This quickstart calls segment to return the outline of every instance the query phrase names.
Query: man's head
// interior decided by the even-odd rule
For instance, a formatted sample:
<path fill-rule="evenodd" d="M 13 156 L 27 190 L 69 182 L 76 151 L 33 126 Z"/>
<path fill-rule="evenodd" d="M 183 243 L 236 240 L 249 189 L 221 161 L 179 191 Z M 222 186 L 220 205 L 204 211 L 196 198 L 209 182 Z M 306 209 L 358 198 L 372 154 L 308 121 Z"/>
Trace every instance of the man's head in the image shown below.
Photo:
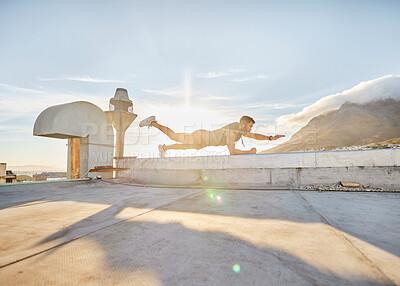
<path fill-rule="evenodd" d="M 250 132 L 255 122 L 256 121 L 252 118 L 248 116 L 242 116 L 239 122 L 240 123 L 240 127 L 243 131 L 248 132 Z"/>

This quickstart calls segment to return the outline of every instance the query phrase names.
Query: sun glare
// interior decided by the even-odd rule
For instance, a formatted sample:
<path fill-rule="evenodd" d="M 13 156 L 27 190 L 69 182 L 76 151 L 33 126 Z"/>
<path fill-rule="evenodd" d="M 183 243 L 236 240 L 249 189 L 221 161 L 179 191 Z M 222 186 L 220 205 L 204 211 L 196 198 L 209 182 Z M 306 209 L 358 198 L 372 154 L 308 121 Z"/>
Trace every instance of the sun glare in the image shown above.
<path fill-rule="evenodd" d="M 190 68 L 186 68 L 183 75 L 184 87 L 182 101 L 178 104 L 174 105 L 168 104 L 158 104 L 155 102 L 145 102 L 140 109 L 144 110 L 146 114 L 142 113 L 144 118 L 151 115 L 156 117 L 157 122 L 170 128 L 177 133 L 187 132 L 188 133 L 201 129 L 212 131 L 217 129 L 234 121 L 233 119 L 222 115 L 221 113 L 214 109 L 201 106 L 194 106 L 196 102 L 192 100 L 193 93 L 191 83 L 191 72 Z M 154 128 L 150 129 L 140 129 L 138 126 L 136 130 L 131 129 L 127 137 L 129 143 L 126 144 L 126 148 L 129 154 L 136 155 L 140 157 L 147 157 L 158 156 L 157 151 L 157 145 L 162 144 L 175 144 L 176 142 L 172 140 Z M 215 147 L 210 147 L 200 150 L 196 150 L 192 149 L 188 150 L 169 150 L 168 153 L 173 156 L 201 155 L 220 154 L 225 154 L 228 150 L 224 147 L 219 146 Z"/>

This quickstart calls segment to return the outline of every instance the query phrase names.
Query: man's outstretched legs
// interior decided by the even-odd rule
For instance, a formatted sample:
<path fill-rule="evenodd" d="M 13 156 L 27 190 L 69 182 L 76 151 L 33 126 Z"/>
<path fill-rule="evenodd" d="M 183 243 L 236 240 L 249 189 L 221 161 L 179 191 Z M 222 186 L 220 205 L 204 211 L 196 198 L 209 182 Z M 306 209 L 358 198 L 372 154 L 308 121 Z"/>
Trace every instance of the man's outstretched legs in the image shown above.
<path fill-rule="evenodd" d="M 165 134 L 172 140 L 179 142 L 183 144 L 189 144 L 193 145 L 197 142 L 194 141 L 196 141 L 192 133 L 175 133 L 173 130 L 166 126 L 164 126 L 158 123 L 153 121 L 151 124 L 151 126 L 155 127 Z"/>
<path fill-rule="evenodd" d="M 182 143 L 183 144 L 174 144 L 169 146 L 163 145 L 158 146 L 160 153 L 161 157 L 165 156 L 166 151 L 172 149 L 179 149 L 183 150 L 190 149 L 201 149 L 200 144 L 201 146 L 201 137 L 198 136 L 200 132 L 188 133 L 176 133 L 168 127 L 160 124 L 155 120 L 155 116 L 151 116 L 143 120 L 139 124 L 140 127 L 151 126 L 155 127 L 168 136 L 172 140 Z"/>

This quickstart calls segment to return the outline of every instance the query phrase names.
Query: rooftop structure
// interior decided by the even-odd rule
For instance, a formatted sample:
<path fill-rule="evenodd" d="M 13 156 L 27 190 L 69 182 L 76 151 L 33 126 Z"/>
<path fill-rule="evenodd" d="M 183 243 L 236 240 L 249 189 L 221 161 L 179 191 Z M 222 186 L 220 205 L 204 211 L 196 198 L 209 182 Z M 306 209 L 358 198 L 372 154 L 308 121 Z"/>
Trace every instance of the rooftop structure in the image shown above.
<path fill-rule="evenodd" d="M 13 183 L 17 181 L 16 178 L 17 177 L 16 174 L 13 173 L 12 170 L 7 170 L 7 164 L 5 163 L 0 163 L 0 184 L 5 183 Z"/>
<path fill-rule="evenodd" d="M 62 139 L 68 139 L 68 152 L 67 177 L 72 179 L 88 177 L 90 170 L 96 166 L 112 165 L 113 160 L 114 136 L 112 126 L 107 117 L 101 109 L 92 103 L 80 101 L 53 106 L 46 109 L 40 114 L 36 120 L 33 130 L 33 135 L 57 138 Z M 104 177 L 112 177 L 112 171 L 107 174 L 103 174 Z M 90 176 L 98 175 L 95 173 Z"/>
<path fill-rule="evenodd" d="M 136 114 L 132 113 L 133 104 L 129 97 L 126 89 L 118 88 L 115 93 L 114 97 L 110 100 L 110 111 L 105 113 L 98 107 L 92 103 L 81 101 L 73 102 L 49 107 L 42 112 L 36 120 L 33 130 L 33 135 L 64 139 L 68 139 L 68 152 L 67 177 L 71 179 L 94 177 L 100 175 L 104 178 L 113 178 L 114 136 L 112 125 L 116 130 L 116 157 L 123 157 L 125 131 L 137 116 Z"/>
<path fill-rule="evenodd" d="M 137 115 L 132 112 L 133 108 L 133 102 L 129 99 L 127 90 L 122 88 L 117 88 L 114 97 L 110 99 L 110 111 L 105 112 L 116 131 L 116 143 L 115 156 L 120 158 L 124 156 L 124 148 L 125 132 L 127 129 L 137 116 Z"/>

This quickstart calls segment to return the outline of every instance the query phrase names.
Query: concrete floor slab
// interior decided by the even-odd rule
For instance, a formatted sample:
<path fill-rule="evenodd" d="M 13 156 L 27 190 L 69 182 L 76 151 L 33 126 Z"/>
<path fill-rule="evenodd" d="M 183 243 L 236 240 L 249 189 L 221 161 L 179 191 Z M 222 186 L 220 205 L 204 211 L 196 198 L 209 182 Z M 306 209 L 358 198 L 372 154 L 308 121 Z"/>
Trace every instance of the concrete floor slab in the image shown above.
<path fill-rule="evenodd" d="M 222 190 L 202 189 L 149 188 L 98 181 L 84 183 L 46 184 L 51 186 L 38 185 L 0 188 L 0 284 L 69 285 L 73 284 L 156 285 L 400 285 L 400 276 L 396 271 L 400 266 L 398 243 L 400 239 L 400 216 L 397 207 L 400 201 L 400 194 L 327 193 L 287 191 Z M 240 264 L 240 271 L 232 266 Z"/>

